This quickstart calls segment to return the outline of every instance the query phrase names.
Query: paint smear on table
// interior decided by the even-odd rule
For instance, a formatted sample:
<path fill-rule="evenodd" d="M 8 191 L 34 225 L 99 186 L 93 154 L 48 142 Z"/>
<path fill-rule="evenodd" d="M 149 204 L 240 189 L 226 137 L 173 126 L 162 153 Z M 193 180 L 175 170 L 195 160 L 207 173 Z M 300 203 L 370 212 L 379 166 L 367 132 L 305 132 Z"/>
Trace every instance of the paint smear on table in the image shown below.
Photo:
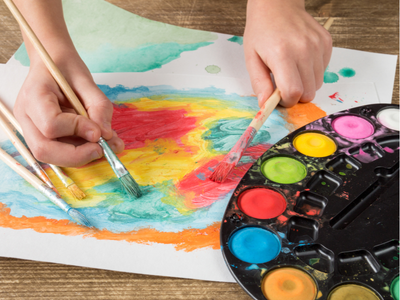
<path fill-rule="evenodd" d="M 144 244 L 157 243 L 174 245 L 177 250 L 191 251 L 201 248 L 219 249 L 219 226 L 226 205 L 239 181 L 258 157 L 292 130 L 326 114 L 313 104 L 300 104 L 288 110 L 274 110 L 268 120 L 259 131 L 238 165 L 222 185 L 208 179 L 218 163 L 235 144 L 259 109 L 256 98 L 227 93 L 222 89 L 214 88 L 176 90 L 170 86 L 144 86 L 130 88 L 120 85 L 113 87 L 102 85 L 100 87 L 113 103 L 114 109 L 112 125 L 126 145 L 126 149 L 118 156 L 142 188 L 143 196 L 138 199 L 131 199 L 124 192 L 119 181 L 104 158 L 80 168 L 65 168 L 66 173 L 89 195 L 84 201 L 77 201 L 70 197 L 61 182 L 49 171 L 50 177 L 71 206 L 80 210 L 99 230 L 95 231 L 79 226 L 68 220 L 63 212 L 2 163 L 0 178 L 3 184 L 2 197 L 0 201 L 0 226 L 15 229 L 31 228 L 35 231 L 73 236 L 78 235 L 92 237 L 102 240 L 120 240 Z M 24 163 L 10 142 L 4 142 L 1 147 Z"/>

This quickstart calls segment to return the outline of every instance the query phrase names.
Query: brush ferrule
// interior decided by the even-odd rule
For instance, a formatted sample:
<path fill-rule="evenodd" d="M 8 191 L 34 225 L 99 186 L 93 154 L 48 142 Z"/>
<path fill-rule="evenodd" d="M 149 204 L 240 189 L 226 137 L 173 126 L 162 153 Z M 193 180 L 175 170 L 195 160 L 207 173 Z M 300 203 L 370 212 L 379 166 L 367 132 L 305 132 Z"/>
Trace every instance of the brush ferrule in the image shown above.
<path fill-rule="evenodd" d="M 257 131 L 254 127 L 249 126 L 228 154 L 224 159 L 223 161 L 224 161 L 228 163 L 238 163 L 242 156 L 244 151 L 246 150 L 251 143 L 257 132 Z"/>
<path fill-rule="evenodd" d="M 68 212 L 71 208 L 55 191 L 48 186 L 44 184 L 40 185 L 42 186 L 39 186 L 38 190 L 49 199 L 56 205 L 66 212 Z"/>
<path fill-rule="evenodd" d="M 57 166 L 51 164 L 49 165 L 57 176 L 61 181 L 66 188 L 74 183 L 69 177 L 65 175 L 63 171 Z"/>
<path fill-rule="evenodd" d="M 34 171 L 39 178 L 51 188 L 55 188 L 55 187 L 49 178 L 47 174 L 40 165 L 40 164 L 36 162 L 37 163 L 32 164 L 31 166 Z"/>
<path fill-rule="evenodd" d="M 101 137 L 98 142 L 98 143 L 102 148 L 104 152 L 104 154 L 106 158 L 113 170 L 117 177 L 120 178 L 125 175 L 129 173 L 125 167 L 120 161 L 119 159 L 109 146 L 105 140 Z"/>

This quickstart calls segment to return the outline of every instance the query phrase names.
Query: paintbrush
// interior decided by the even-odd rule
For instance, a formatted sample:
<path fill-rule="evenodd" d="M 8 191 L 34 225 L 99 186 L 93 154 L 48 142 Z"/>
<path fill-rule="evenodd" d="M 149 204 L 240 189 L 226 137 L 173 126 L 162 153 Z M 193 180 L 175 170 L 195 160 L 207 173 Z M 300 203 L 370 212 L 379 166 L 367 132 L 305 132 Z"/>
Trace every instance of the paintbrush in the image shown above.
<path fill-rule="evenodd" d="M 10 0 L 4 0 L 5 3 L 36 50 L 49 71 L 66 97 L 70 102 L 77 113 L 87 118 L 88 118 L 87 112 L 78 98 L 60 71 L 57 67 L 48 53 L 14 3 Z M 109 146 L 105 140 L 101 137 L 98 143 L 102 148 L 106 158 L 115 173 L 125 189 L 129 194 L 138 197 L 142 196 L 139 186 L 125 167 Z"/>
<path fill-rule="evenodd" d="M 67 189 L 72 195 L 75 199 L 81 200 L 86 197 L 85 193 L 76 185 L 74 181 L 63 172 L 60 167 L 50 164 L 49 165 Z M 4 104 L 0 101 L 0 110 L 3 114 L 19 133 L 23 136 L 23 132 L 21 127 L 17 120 L 15 118 L 13 114 L 6 108 Z M 13 137 L 14 135 L 15 139 L 19 140 L 16 136 L 12 130 Z M 46 182 L 43 178 L 41 179 Z M 31 153 L 28 150 L 29 154 Z M 21 151 L 20 152 L 22 155 Z"/>
<path fill-rule="evenodd" d="M 211 180 L 220 183 L 224 181 L 228 176 L 231 171 L 235 168 L 237 164 L 240 160 L 243 154 L 252 141 L 254 137 L 258 131 L 278 104 L 281 99 L 280 91 L 277 87 L 272 95 L 268 98 L 261 108 L 246 130 L 235 145 L 218 165 L 210 177 Z M 323 26 L 327 31 L 333 22 L 333 18 L 329 18 Z"/>
<path fill-rule="evenodd" d="M 2 149 L 0 147 L 0 159 L 8 165 L 12 169 L 27 181 L 35 188 L 44 195 L 51 201 L 58 206 L 64 211 L 73 219 L 80 224 L 89 227 L 93 227 L 87 219 L 78 211 L 70 206 L 54 191 L 34 175 Z"/>
<path fill-rule="evenodd" d="M 58 194 L 60 195 L 55 187 L 46 173 L 40 165 L 35 159 L 30 152 L 16 135 L 4 118 L 2 114 L 0 114 L 0 125 L 3 129 L 12 143 L 21 155 L 39 178 Z"/>

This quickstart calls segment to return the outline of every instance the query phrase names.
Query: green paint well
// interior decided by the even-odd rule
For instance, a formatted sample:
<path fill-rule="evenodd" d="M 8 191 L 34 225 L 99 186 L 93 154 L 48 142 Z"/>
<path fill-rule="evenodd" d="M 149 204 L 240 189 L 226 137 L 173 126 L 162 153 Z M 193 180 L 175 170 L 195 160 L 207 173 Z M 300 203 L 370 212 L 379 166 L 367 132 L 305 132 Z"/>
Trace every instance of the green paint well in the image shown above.
<path fill-rule="evenodd" d="M 210 65 L 205 68 L 205 69 L 208 73 L 212 74 L 216 74 L 220 72 L 221 70 L 221 68 L 215 65 Z"/>
<path fill-rule="evenodd" d="M 399 300 L 400 296 L 399 275 L 393 281 L 391 284 L 390 289 L 391 294 L 392 296 L 395 300 Z"/>
<path fill-rule="evenodd" d="M 351 77 L 355 76 L 356 72 L 354 69 L 348 68 L 343 68 L 338 72 L 341 76 L 346 77 Z"/>
<path fill-rule="evenodd" d="M 228 41 L 236 43 L 240 45 L 243 45 L 243 37 L 238 36 L 234 36 L 230 38 L 229 37 Z"/>
<path fill-rule="evenodd" d="M 325 71 L 324 76 L 324 83 L 334 83 L 338 81 L 339 79 L 339 77 L 336 73 L 332 72 Z"/>
<path fill-rule="evenodd" d="M 218 38 L 217 34 L 209 32 L 189 29 L 166 24 L 146 19 L 119 8 L 105 1 L 91 0 L 79 1 L 63 0 L 63 6 L 65 19 L 72 39 L 79 53 L 92 72 L 142 72 L 158 68 L 167 63 L 180 57 L 181 52 L 190 51 L 210 45 Z M 29 66 L 29 59 L 23 44 L 14 55 L 24 66 Z"/>
<path fill-rule="evenodd" d="M 306 177 L 307 173 L 306 167 L 299 161 L 295 159 L 287 157 L 281 156 L 273 157 L 269 159 L 262 164 L 261 169 L 262 173 L 270 180 L 278 183 L 285 184 L 290 184 L 295 183 L 301 180 Z"/>

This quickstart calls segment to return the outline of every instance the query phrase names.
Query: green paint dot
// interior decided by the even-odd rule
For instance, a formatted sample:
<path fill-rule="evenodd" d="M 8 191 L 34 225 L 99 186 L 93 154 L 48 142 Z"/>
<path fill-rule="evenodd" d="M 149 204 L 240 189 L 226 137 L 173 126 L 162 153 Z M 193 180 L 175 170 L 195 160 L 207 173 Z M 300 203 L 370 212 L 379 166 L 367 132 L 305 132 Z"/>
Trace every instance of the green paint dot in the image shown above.
<path fill-rule="evenodd" d="M 325 71 L 324 76 L 324 83 L 334 83 L 338 81 L 339 80 L 339 76 L 336 73 Z"/>
<path fill-rule="evenodd" d="M 341 69 L 338 73 L 342 76 L 345 77 L 351 77 L 355 76 L 356 73 L 355 70 L 354 70 L 350 68 L 345 68 Z"/>
<path fill-rule="evenodd" d="M 287 157 L 280 156 L 271 158 L 262 164 L 261 169 L 262 173 L 270 180 L 278 183 L 285 184 L 290 184 L 295 183 L 301 180 L 306 177 L 307 173 L 306 167 L 299 161 L 295 159 Z"/>
<path fill-rule="evenodd" d="M 326 185 L 326 182 L 321 182 L 322 185 Z"/>
<path fill-rule="evenodd" d="M 393 281 L 391 284 L 390 289 L 390 291 L 392 295 L 395 300 L 399 300 L 400 292 L 399 280 L 399 276 L 397 276 Z"/>
<path fill-rule="evenodd" d="M 352 169 L 353 168 L 351 164 L 346 164 L 346 168 L 348 169 Z"/>
<path fill-rule="evenodd" d="M 233 42 L 235 43 L 238 43 L 239 45 L 243 45 L 243 37 L 235 36 L 232 37 L 227 40 Z"/>
<path fill-rule="evenodd" d="M 343 172 L 339 172 L 340 175 L 344 176 L 347 175 Z"/>
<path fill-rule="evenodd" d="M 309 264 L 312 265 L 319 263 L 320 259 L 321 258 L 312 258 L 309 260 Z"/>
<path fill-rule="evenodd" d="M 400 259 L 396 256 L 392 258 L 394 259 L 392 260 L 396 260 Z"/>
<path fill-rule="evenodd" d="M 210 65 L 205 68 L 205 69 L 208 73 L 215 74 L 219 73 L 221 71 L 220 67 L 219 67 L 215 65 Z"/>

